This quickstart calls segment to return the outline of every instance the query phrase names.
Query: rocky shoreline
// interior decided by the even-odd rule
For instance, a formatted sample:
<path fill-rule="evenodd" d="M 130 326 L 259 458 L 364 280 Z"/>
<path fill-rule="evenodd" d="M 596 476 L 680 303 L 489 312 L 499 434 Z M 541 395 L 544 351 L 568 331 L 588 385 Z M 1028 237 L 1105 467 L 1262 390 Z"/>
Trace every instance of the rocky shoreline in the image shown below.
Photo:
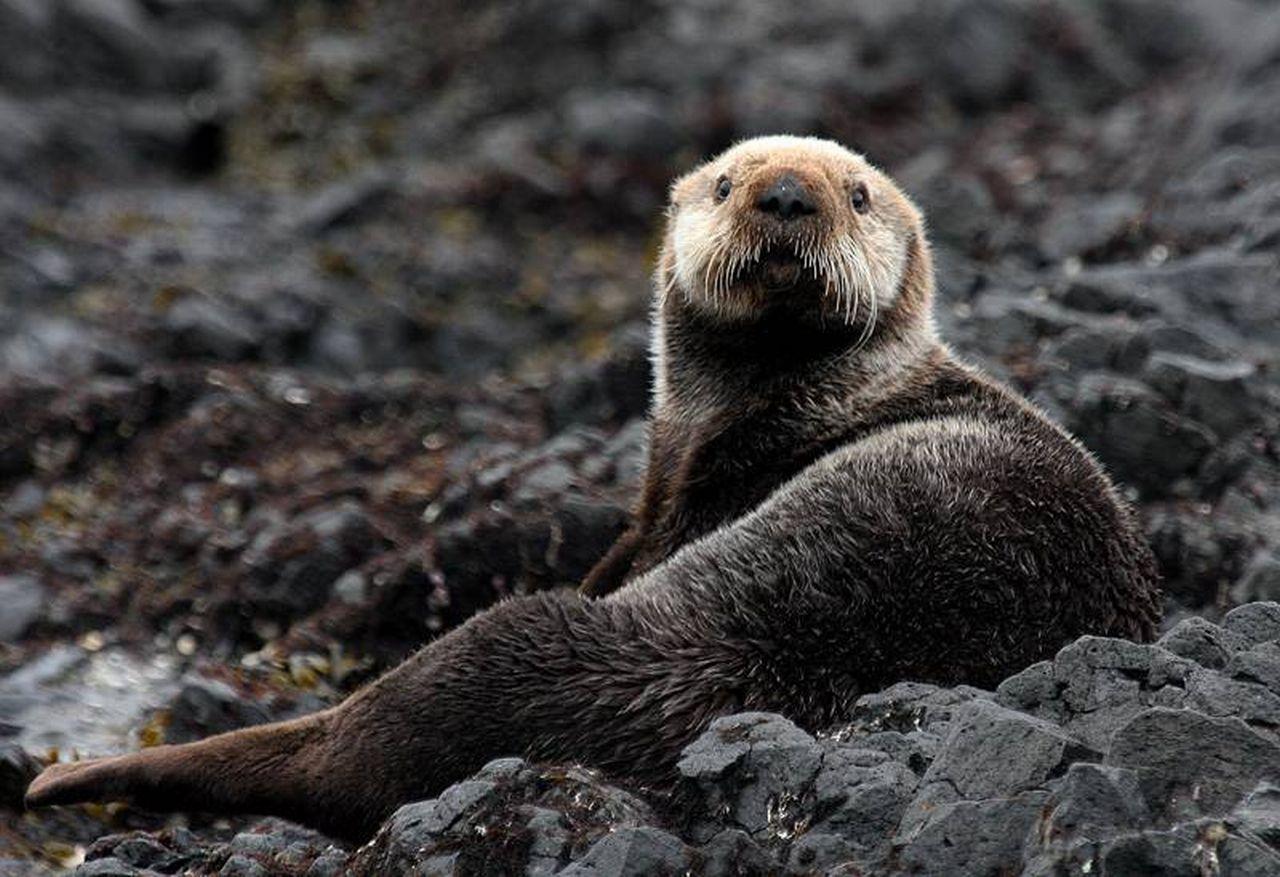
<path fill-rule="evenodd" d="M 1108 873 L 1271 874 L 1277 852 L 1275 610 L 1280 578 L 1280 8 L 1266 1 L 948 0 L 916 4 L 531 4 L 333 0 L 0 0 L 0 816 L 0 873 L 344 873 L 414 866 L 421 873 L 823 873 L 931 872 L 1108 868 Z M 672 175 L 740 136 L 779 130 L 825 133 L 861 149 L 900 180 L 926 211 L 940 264 L 939 330 L 960 354 L 1015 385 L 1094 450 L 1134 504 L 1166 578 L 1167 636 L 1157 647 L 1084 640 L 989 692 L 905 684 L 867 697 L 851 726 L 814 738 L 777 717 L 729 717 L 688 750 L 680 800 L 664 802 L 576 767 L 499 762 L 436 800 L 403 810 L 372 846 L 354 853 L 282 823 L 149 814 L 119 806 L 22 813 L 20 788 L 42 760 L 117 752 L 300 714 L 327 705 L 504 595 L 573 584 L 618 533 L 642 471 L 648 386 L 645 316 L 656 214 Z"/>
<path fill-rule="evenodd" d="M 78 874 L 117 877 L 164 873 L 255 875 L 419 874 L 618 875 L 990 874 L 1058 875 L 1068 873 L 1269 875 L 1280 867 L 1280 603 L 1252 603 L 1228 612 L 1221 626 L 1190 617 L 1151 645 L 1087 636 L 1003 682 L 994 692 L 905 682 L 859 699 L 849 723 L 812 737 L 779 715 L 748 712 L 719 719 L 683 753 L 674 797 L 657 805 L 641 790 L 622 789 L 583 767 L 534 766 L 516 758 L 500 759 L 431 800 L 409 804 L 396 811 L 372 841 L 354 852 L 274 819 L 260 822 L 223 843 L 209 844 L 185 829 L 111 836 L 94 844 Z"/>

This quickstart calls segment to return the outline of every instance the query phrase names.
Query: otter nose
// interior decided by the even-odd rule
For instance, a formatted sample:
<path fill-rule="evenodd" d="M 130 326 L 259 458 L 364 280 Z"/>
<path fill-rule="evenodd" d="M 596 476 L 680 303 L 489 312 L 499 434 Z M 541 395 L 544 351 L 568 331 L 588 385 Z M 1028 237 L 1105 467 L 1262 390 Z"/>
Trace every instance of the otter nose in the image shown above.
<path fill-rule="evenodd" d="M 813 214 L 817 211 L 816 202 L 812 195 L 796 177 L 789 173 L 783 175 L 761 194 L 755 205 L 759 210 L 783 220 L 788 220 L 801 216 Z"/>

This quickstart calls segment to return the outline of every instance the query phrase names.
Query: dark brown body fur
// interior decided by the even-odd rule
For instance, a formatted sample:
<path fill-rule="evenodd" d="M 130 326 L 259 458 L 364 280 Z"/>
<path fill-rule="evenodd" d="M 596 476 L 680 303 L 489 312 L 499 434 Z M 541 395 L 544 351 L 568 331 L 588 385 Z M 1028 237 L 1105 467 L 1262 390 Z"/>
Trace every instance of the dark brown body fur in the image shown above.
<path fill-rule="evenodd" d="M 714 717 L 743 709 L 778 711 L 813 731 L 841 720 L 859 696 L 904 679 L 989 686 L 1086 632 L 1146 640 L 1156 629 L 1158 598 L 1153 558 L 1101 468 L 1078 444 L 1013 394 L 956 361 L 933 336 L 929 318 L 932 275 L 918 217 L 899 192 L 851 158 L 848 171 L 873 183 L 872 202 L 890 213 L 879 228 L 874 214 L 842 219 L 839 234 L 902 242 L 903 264 L 879 266 L 895 285 L 879 291 L 888 307 L 872 322 L 865 296 L 839 320 L 798 280 L 795 293 L 747 313 L 718 311 L 691 290 L 663 296 L 657 317 L 659 386 L 652 425 L 649 474 L 634 524 L 583 585 L 599 600 L 552 592 L 505 601 L 439 640 L 339 706 L 305 719 L 84 764 L 55 766 L 35 781 L 27 798 L 34 805 L 124 797 L 152 807 L 273 813 L 349 838 L 366 838 L 399 804 L 429 796 L 503 755 L 585 763 L 655 787 L 668 784 L 679 753 Z M 719 160 L 676 186 L 676 207 L 732 222 L 750 201 L 709 201 L 723 166 L 738 174 L 742 198 L 755 199 L 781 159 L 815 191 L 839 193 L 845 167 L 827 145 L 809 165 L 807 147 L 787 140 Z M 675 288 L 679 249 L 670 237 L 658 273 L 659 288 Z M 828 193 L 813 223 L 841 208 Z"/>

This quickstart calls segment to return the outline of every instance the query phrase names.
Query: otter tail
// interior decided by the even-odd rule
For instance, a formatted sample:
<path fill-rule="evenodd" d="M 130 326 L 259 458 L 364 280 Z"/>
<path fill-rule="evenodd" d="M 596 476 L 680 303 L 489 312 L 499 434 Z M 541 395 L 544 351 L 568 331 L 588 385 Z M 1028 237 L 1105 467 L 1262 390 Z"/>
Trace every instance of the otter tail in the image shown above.
<path fill-rule="evenodd" d="M 95 801 L 123 800 L 148 809 L 251 813 L 280 816 L 316 825 L 323 822 L 327 773 L 323 746 L 318 745 L 328 732 L 330 711 L 296 720 L 235 731 L 190 744 L 158 746 L 132 754 L 50 766 L 31 783 L 24 800 L 29 808 Z"/>

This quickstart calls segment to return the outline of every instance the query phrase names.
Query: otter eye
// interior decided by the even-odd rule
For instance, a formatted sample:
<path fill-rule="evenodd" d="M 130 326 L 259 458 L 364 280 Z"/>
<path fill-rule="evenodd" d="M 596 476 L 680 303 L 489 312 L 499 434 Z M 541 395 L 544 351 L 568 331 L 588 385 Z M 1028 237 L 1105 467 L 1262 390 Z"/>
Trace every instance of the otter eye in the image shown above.
<path fill-rule="evenodd" d="M 870 209 L 870 199 L 868 191 L 865 184 L 859 183 L 853 188 L 850 197 L 851 203 L 854 209 L 857 213 L 864 214 Z"/>
<path fill-rule="evenodd" d="M 715 193 L 717 200 L 724 201 L 728 196 L 732 189 L 732 182 L 726 177 L 721 177 L 717 185 Z"/>

